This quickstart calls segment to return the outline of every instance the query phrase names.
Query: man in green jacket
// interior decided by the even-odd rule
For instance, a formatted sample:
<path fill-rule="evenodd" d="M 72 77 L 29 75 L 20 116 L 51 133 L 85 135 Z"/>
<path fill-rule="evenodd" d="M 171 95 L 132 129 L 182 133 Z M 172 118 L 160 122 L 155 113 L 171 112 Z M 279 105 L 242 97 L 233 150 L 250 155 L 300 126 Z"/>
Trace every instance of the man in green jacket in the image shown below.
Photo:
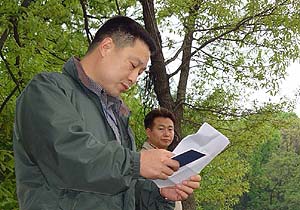
<path fill-rule="evenodd" d="M 93 41 L 89 47 L 87 54 L 81 59 L 73 57 L 68 60 L 64 66 L 62 73 L 41 73 L 34 77 L 21 94 L 17 101 L 14 131 L 14 144 L 15 166 L 19 205 L 21 210 L 52 210 L 56 209 L 69 210 L 129 210 L 135 208 L 135 186 L 139 177 L 151 179 L 165 179 L 176 171 L 179 166 L 178 162 L 169 158 L 174 154 L 165 150 L 152 150 L 140 152 L 136 152 L 135 143 L 128 124 L 129 111 L 119 97 L 121 93 L 129 89 L 136 81 L 138 76 L 145 70 L 151 54 L 155 52 L 155 46 L 150 36 L 138 23 L 127 17 L 117 16 L 107 21 L 97 32 Z M 156 191 L 148 201 L 164 205 L 170 200 L 184 200 L 195 189 L 199 187 L 200 177 L 196 175 L 175 188 L 166 188 Z"/>

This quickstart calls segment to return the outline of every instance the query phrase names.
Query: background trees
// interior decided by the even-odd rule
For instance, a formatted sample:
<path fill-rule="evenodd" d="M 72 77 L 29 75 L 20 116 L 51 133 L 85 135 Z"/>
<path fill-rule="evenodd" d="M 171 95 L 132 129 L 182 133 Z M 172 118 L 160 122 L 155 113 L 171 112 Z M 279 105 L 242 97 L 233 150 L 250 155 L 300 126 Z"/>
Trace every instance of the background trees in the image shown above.
<path fill-rule="evenodd" d="M 249 174 L 248 178 L 250 185 L 250 192 L 244 194 L 239 204 L 235 206 L 235 209 L 295 209 L 299 202 L 298 198 L 300 186 L 299 183 L 299 163 L 300 165 L 299 153 L 297 150 L 297 142 L 299 142 L 299 138 L 294 137 L 299 135 L 299 129 L 294 129 L 299 126 L 299 118 L 294 115 L 282 115 L 281 117 L 285 118 L 285 125 L 281 130 L 281 136 L 275 135 L 273 140 L 271 139 L 264 143 L 252 157 L 251 162 L 253 169 Z M 290 147 L 287 149 L 286 145 Z"/>
<path fill-rule="evenodd" d="M 176 132 L 180 138 L 197 130 L 205 120 L 230 138 L 232 144 L 207 167 L 202 172 L 203 179 L 200 190 L 195 193 L 195 199 L 184 203 L 186 209 L 224 209 L 239 208 L 237 204 L 249 205 L 248 198 L 254 199 L 257 206 L 262 205 L 256 197 L 261 195 L 270 198 L 270 194 L 264 193 L 260 184 L 266 184 L 265 179 L 272 181 L 264 189 L 271 189 L 276 180 L 265 176 L 272 171 L 279 159 L 288 164 L 292 172 L 297 162 L 291 163 L 287 157 L 297 157 L 299 149 L 297 130 L 297 123 L 285 123 L 292 121 L 298 122 L 298 118 L 288 117 L 278 117 L 277 113 L 290 107 L 288 101 L 284 101 L 280 104 L 266 104 L 259 106 L 249 100 L 247 93 L 251 88 L 255 90 L 263 88 L 271 94 L 275 94 L 278 89 L 278 81 L 285 76 L 285 69 L 289 62 L 295 60 L 299 54 L 299 0 L 255 1 L 200 1 L 190 0 L 186 1 L 170 0 L 164 1 L 142 0 L 138 1 L 72 0 L 57 1 L 53 0 L 1 0 L 0 5 L 0 128 L 0 209 L 13 209 L 16 205 L 14 190 L 13 159 L 11 142 L 15 100 L 30 79 L 37 73 L 43 71 L 60 71 L 64 62 L 72 55 L 82 57 L 96 29 L 108 18 L 117 14 L 127 15 L 134 18 L 144 25 L 151 34 L 159 47 L 158 53 L 152 57 L 152 61 L 149 71 L 140 82 L 138 87 L 123 97 L 133 110 L 132 126 L 136 132 L 138 146 L 144 141 L 142 122 L 144 111 L 158 104 L 174 111 L 177 118 Z M 272 196 L 272 205 L 283 198 L 291 204 L 296 195 L 292 189 L 296 178 L 292 178 L 285 183 Z M 283 121 L 286 126 L 280 135 Z M 284 151 L 277 155 L 277 147 Z M 265 205 L 271 205 L 266 199 Z M 262 175 L 256 179 L 255 174 Z"/>

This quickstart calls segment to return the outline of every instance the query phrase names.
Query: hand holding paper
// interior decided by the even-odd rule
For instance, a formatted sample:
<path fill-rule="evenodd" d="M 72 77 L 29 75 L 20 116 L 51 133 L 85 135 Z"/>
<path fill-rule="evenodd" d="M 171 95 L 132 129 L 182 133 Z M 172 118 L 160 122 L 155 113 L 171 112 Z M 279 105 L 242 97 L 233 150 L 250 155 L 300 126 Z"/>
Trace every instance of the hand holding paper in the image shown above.
<path fill-rule="evenodd" d="M 173 201 L 179 201 L 187 199 L 190 194 L 193 193 L 194 190 L 199 188 L 201 179 L 200 175 L 196 175 L 191 177 L 190 178 L 190 179 L 183 182 L 182 184 L 169 187 L 165 187 L 160 189 L 160 193 L 163 197 Z"/>
<path fill-rule="evenodd" d="M 175 161 L 170 158 L 173 156 L 173 153 L 163 149 L 152 149 L 150 150 L 145 150 L 141 151 L 140 160 L 141 161 L 140 168 L 140 173 L 143 177 L 151 179 L 159 179 L 163 180 L 166 179 L 176 171 L 178 170 L 179 166 L 178 162 Z"/>
<path fill-rule="evenodd" d="M 171 176 L 169 176 L 167 180 L 161 180 L 159 179 L 153 180 L 159 188 L 168 187 L 173 186 L 180 183 L 185 180 L 194 175 L 199 174 L 202 169 L 229 144 L 229 139 L 207 123 L 204 123 L 200 128 L 197 133 L 188 136 L 183 139 L 177 146 L 173 152 L 176 155 L 172 158 L 179 160 L 181 166 L 178 171 Z"/>

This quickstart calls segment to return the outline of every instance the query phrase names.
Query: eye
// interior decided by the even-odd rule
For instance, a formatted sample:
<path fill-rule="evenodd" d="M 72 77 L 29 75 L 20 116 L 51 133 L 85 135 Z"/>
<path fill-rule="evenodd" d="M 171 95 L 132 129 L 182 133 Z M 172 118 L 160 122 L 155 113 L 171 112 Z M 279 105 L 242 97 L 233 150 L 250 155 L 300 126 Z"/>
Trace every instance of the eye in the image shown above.
<path fill-rule="evenodd" d="M 136 68 L 137 66 L 132 62 L 130 62 L 131 66 L 131 68 L 132 70 Z"/>

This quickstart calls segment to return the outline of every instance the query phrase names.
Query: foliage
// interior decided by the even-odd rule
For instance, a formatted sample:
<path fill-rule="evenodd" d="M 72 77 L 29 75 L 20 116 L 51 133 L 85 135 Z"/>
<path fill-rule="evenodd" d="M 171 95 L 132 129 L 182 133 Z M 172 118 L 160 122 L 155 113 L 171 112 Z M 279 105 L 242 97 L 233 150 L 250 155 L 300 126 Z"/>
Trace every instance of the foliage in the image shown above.
<path fill-rule="evenodd" d="M 299 205 L 299 191 L 300 187 L 299 182 L 299 172 L 300 156 L 293 152 L 277 151 L 273 153 L 271 158 L 269 162 L 263 165 L 261 174 L 259 174 L 253 184 L 254 188 L 248 196 L 248 201 L 247 203 L 248 209 L 255 209 L 259 208 L 268 209 L 297 209 Z"/>
<path fill-rule="evenodd" d="M 16 197 L 14 191 L 15 191 L 15 187 L 14 170 L 13 171 L 14 166 L 13 155 L 11 151 L 5 150 L 0 150 L 0 201 L 1 199 L 0 205 L 0 209 L 15 209 L 17 208 L 17 204 Z"/>
<path fill-rule="evenodd" d="M 132 88 L 131 89 L 131 90 L 123 94 L 122 97 L 124 101 L 131 111 L 130 124 L 130 125 L 133 130 L 135 137 L 136 145 L 138 150 L 140 150 L 143 144 L 146 139 L 144 124 L 143 125 L 145 115 L 150 111 L 149 109 L 145 109 L 142 105 L 141 99 L 138 95 L 139 88 L 140 87 L 136 86 Z"/>
<path fill-rule="evenodd" d="M 285 101 L 279 104 L 265 104 L 259 107 L 254 101 L 250 108 L 239 102 L 243 100 L 249 103 L 244 89 L 249 87 L 255 90 L 263 88 L 272 94 L 277 92 L 280 79 L 285 77 L 285 67 L 299 55 L 299 9 L 300 5 L 298 0 L 258 1 L 192 1 L 167 0 L 156 2 L 155 20 L 158 24 L 165 59 L 163 63 L 168 71 L 167 80 L 171 82 L 169 87 L 174 109 L 183 106 L 183 118 L 179 118 L 183 136 L 195 132 L 205 120 L 230 138 L 231 145 L 202 171 L 201 189 L 195 193 L 199 208 L 208 209 L 230 209 L 239 202 L 238 198 L 250 190 L 254 206 L 259 206 L 259 195 L 264 198 L 265 205 L 267 205 L 267 193 L 259 191 L 261 185 L 269 190 L 276 183 L 274 175 L 281 176 L 277 170 L 278 164 L 298 174 L 296 168 L 299 151 L 298 133 L 299 127 L 298 119 L 287 116 L 278 117 L 276 114 L 290 105 Z M 116 14 L 121 14 L 133 17 L 142 23 L 140 5 L 135 1 L 113 1 L 101 0 L 85 1 L 25 0 L 21 1 L 1 0 L 0 5 L 0 149 L 0 209 L 17 209 L 13 168 L 12 143 L 12 134 L 14 106 L 17 97 L 28 82 L 36 73 L 44 71 L 60 71 L 65 61 L 72 55 L 82 57 L 95 31 L 106 19 Z M 131 126 L 134 130 L 138 149 L 145 139 L 143 124 L 144 114 L 159 103 L 153 99 L 156 95 L 150 92 L 143 92 L 137 87 L 122 96 L 132 111 Z M 300 178 L 295 175 L 280 184 L 280 188 L 276 189 L 276 194 L 284 192 L 284 204 L 296 205 L 297 192 L 292 186 L 298 186 L 295 180 Z M 280 155 L 271 155 L 281 137 L 282 137 L 281 151 L 287 151 Z M 190 85 L 179 90 L 175 75 L 179 76 L 179 81 Z M 269 208 L 283 208 L 279 203 L 280 195 Z M 282 136 L 278 135 L 278 128 L 285 124 Z M 190 57 L 184 58 L 182 53 L 190 50 Z M 185 44 L 190 37 L 192 45 L 189 49 Z M 182 65 L 189 63 L 186 73 Z M 270 182 L 266 182 L 266 174 L 270 174 Z M 296 159 L 291 160 L 283 154 L 288 154 Z M 259 174 L 258 179 L 254 178 L 254 174 Z M 178 93 L 184 93 L 182 99 Z M 186 77 L 184 82 L 181 72 Z M 137 96 L 141 94 L 149 98 Z M 294 206 L 285 206 L 290 209 Z M 141 84 L 142 88 L 147 87 Z M 284 122 L 294 122 L 290 124 Z"/>
<path fill-rule="evenodd" d="M 14 166 L 14 162 L 12 150 L 12 146 L 11 139 L 13 123 L 13 106 L 6 106 L 2 115 L 0 115 L 0 202 L 0 209 L 9 210 L 17 209 L 17 204 L 15 192 L 15 187 Z M 10 101 L 7 105 L 11 105 Z"/>
<path fill-rule="evenodd" d="M 283 125 L 281 129 L 281 135 L 278 131 L 273 138 L 261 145 L 260 149 L 252 156 L 251 161 L 252 169 L 248 176 L 248 179 L 250 183 L 250 191 L 242 196 L 240 204 L 235 206 L 235 209 L 247 208 L 248 209 L 296 209 L 299 202 L 297 198 L 300 187 L 298 182 L 299 178 L 299 155 L 297 152 L 297 146 L 296 139 L 292 138 L 299 135 L 299 129 L 294 129 L 300 122 L 299 118 L 291 114 L 283 114 L 278 117 L 285 119 L 284 127 Z M 290 145 L 288 151 L 286 145 Z"/>
<path fill-rule="evenodd" d="M 233 86 L 238 87 L 244 87 L 258 89 L 263 88 L 272 94 L 276 94 L 279 86 L 278 81 L 285 77 L 285 70 L 290 61 L 298 59 L 299 51 L 299 32 L 298 21 L 299 1 L 290 0 L 270 1 L 236 1 L 238 0 L 224 1 L 220 0 L 212 2 L 205 1 L 200 3 L 192 0 L 181 2 L 177 0 L 170 0 L 166 1 L 159 1 L 159 8 L 157 14 L 159 22 L 162 25 L 161 30 L 169 34 L 163 41 L 164 46 L 168 46 L 170 53 L 166 54 L 174 60 L 176 58 L 183 62 L 184 58 L 180 58 L 180 52 L 184 46 L 180 46 L 183 36 L 189 29 L 193 30 L 193 39 L 194 43 L 191 51 L 192 55 L 190 69 L 196 75 L 195 80 L 196 83 L 206 83 L 206 87 L 212 87 L 221 86 L 229 88 Z M 195 25 L 187 25 L 186 19 L 192 15 L 195 20 Z M 197 9 L 197 13 L 190 13 L 193 7 Z"/>
<path fill-rule="evenodd" d="M 194 95 L 189 96 L 188 105 L 185 112 L 183 132 L 185 136 L 195 131 L 205 122 L 209 123 L 229 138 L 231 142 L 227 149 L 218 156 L 201 172 L 203 179 L 201 183 L 201 189 L 196 192 L 196 196 L 199 209 L 231 209 L 240 202 L 240 197 L 250 190 L 250 185 L 253 189 L 252 181 L 259 172 L 261 161 L 266 162 L 271 155 L 273 150 L 277 148 L 281 137 L 278 130 L 282 125 L 286 123 L 284 118 L 277 114 L 276 107 L 272 106 L 267 106 L 257 110 L 260 114 L 245 115 L 241 113 L 237 107 L 240 104 L 234 103 L 238 96 L 234 93 L 220 89 L 216 89 L 210 94 L 201 94 L 201 100 L 195 100 Z M 198 93 L 205 92 L 202 85 L 197 86 Z"/>

